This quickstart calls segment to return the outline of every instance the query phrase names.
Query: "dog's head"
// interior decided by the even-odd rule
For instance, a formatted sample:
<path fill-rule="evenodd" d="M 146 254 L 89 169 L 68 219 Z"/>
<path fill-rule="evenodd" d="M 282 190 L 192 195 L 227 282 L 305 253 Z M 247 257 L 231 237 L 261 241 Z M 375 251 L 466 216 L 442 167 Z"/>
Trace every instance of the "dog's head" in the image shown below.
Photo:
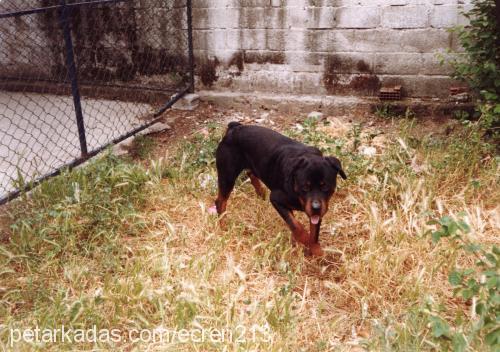
<path fill-rule="evenodd" d="M 317 224 L 327 211 L 329 200 L 335 191 L 337 175 L 339 175 L 344 179 L 348 178 L 342 168 L 341 163 L 336 157 L 325 157 L 317 155 L 297 157 L 292 164 L 292 174 L 290 180 L 292 183 L 293 190 L 297 195 L 302 205 L 312 224 Z"/>

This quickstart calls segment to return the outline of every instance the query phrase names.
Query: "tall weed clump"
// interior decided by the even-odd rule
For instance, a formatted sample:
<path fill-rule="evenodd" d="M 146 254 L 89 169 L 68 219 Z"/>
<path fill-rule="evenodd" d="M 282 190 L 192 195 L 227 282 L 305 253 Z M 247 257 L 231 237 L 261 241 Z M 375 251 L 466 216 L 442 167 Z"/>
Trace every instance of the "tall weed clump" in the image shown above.
<path fill-rule="evenodd" d="M 474 0 L 472 9 L 463 15 L 469 20 L 469 26 L 454 27 L 453 31 L 458 35 L 459 42 L 465 52 L 454 56 L 449 62 L 454 70 L 453 77 L 466 83 L 478 95 L 477 108 L 479 116 L 479 125 L 484 128 L 498 141 L 500 122 L 500 44 L 500 11 L 497 0 Z"/>
<path fill-rule="evenodd" d="M 94 324 L 107 326 L 120 318 L 120 304 L 103 298 L 102 292 L 108 285 L 118 291 L 118 277 L 132 274 L 136 269 L 130 267 L 130 247 L 126 244 L 145 230 L 146 223 L 140 212 L 149 196 L 161 178 L 161 168 L 157 167 L 149 171 L 139 164 L 128 162 L 109 154 L 102 158 L 43 182 L 30 193 L 23 196 L 9 205 L 10 226 L 7 237 L 0 245 L 0 260 L 2 287 L 0 298 L 0 314 L 3 326 L 12 328 L 25 326 L 56 327 L 65 324 L 69 327 L 88 326 Z M 0 334 L 0 341 L 8 336 Z"/>

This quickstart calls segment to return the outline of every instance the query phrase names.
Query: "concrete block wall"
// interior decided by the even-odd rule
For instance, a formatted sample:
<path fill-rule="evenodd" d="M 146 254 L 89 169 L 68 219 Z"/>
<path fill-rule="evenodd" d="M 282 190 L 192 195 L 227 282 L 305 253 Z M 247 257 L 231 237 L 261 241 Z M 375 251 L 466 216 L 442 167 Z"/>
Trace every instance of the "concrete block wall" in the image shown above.
<path fill-rule="evenodd" d="M 440 65 L 437 54 L 449 48 L 458 49 L 457 40 L 448 28 L 467 22 L 461 13 L 471 8 L 470 0 L 193 0 L 194 49 L 197 61 L 198 89 L 254 91 L 301 94 L 340 94 L 371 95 L 376 94 L 381 86 L 401 84 L 407 96 L 420 97 L 445 97 L 448 93 L 448 87 L 454 82 L 449 78 L 450 68 Z"/>

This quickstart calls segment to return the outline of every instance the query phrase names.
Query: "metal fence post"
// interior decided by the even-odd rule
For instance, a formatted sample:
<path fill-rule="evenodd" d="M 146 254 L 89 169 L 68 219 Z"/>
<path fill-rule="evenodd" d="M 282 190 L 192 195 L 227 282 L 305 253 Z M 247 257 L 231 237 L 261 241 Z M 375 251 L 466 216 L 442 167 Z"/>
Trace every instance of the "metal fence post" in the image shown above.
<path fill-rule="evenodd" d="M 80 144 L 82 158 L 86 158 L 88 154 L 85 130 L 78 83 L 76 65 L 75 65 L 73 45 L 71 35 L 69 24 L 69 19 L 68 12 L 71 10 L 66 7 L 66 0 L 60 0 L 61 9 L 60 14 L 60 23 L 63 29 L 66 52 L 66 62 L 68 69 L 68 74 L 71 81 L 71 86 L 74 106 L 75 108 L 76 119 Z"/>
<path fill-rule="evenodd" d="M 187 1 L 186 6 L 187 4 L 187 15 L 188 37 L 188 49 L 189 61 L 190 81 L 190 90 L 189 88 L 190 93 L 194 93 L 194 62 L 193 45 L 192 12 L 192 0 L 185 0 Z"/>

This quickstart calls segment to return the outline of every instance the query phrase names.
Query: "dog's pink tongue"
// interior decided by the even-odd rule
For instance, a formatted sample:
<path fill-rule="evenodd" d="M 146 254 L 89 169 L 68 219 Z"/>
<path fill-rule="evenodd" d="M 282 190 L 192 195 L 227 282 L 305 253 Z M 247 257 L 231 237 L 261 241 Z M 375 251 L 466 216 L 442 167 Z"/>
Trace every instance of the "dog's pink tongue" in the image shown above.
<path fill-rule="evenodd" d="M 310 219 L 311 223 L 315 225 L 319 223 L 320 217 L 317 215 L 313 215 L 315 216 L 311 216 Z"/>

